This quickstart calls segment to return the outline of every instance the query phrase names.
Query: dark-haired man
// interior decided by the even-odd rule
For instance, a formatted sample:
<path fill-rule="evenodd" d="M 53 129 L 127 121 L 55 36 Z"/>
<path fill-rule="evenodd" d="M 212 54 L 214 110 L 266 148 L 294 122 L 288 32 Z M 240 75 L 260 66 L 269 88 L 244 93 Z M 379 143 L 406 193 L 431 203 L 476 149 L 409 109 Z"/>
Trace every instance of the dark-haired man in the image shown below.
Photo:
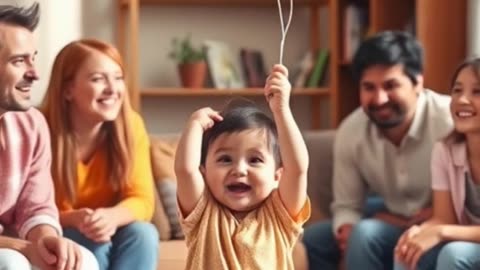
<path fill-rule="evenodd" d="M 32 85 L 39 78 L 34 66 L 36 51 L 33 32 L 39 22 L 39 4 L 35 3 L 28 8 L 0 5 L 0 269 L 41 269 L 98 269 L 98 264 L 91 253 L 68 239 L 61 237 L 62 231 L 59 222 L 58 212 L 54 200 L 53 184 L 50 172 L 51 153 L 48 128 L 45 120 L 40 112 L 31 107 L 30 100 Z"/>
<path fill-rule="evenodd" d="M 306 229 L 303 241 L 307 249 L 310 269 L 336 269 L 339 261 L 343 258 L 347 269 L 393 269 L 394 248 L 399 237 L 406 228 L 427 218 L 431 213 L 429 206 L 431 197 L 430 174 L 430 159 L 432 147 L 435 141 L 449 133 L 453 126 L 449 110 L 449 98 L 424 88 L 423 83 L 423 55 L 421 45 L 410 35 L 400 32 L 382 32 L 364 41 L 355 54 L 352 65 L 354 77 L 359 86 L 361 107 L 349 115 L 342 123 L 337 132 L 334 147 L 333 201 L 332 206 L 333 222 L 320 222 Z M 364 203 L 371 192 L 377 194 L 382 204 Z"/>

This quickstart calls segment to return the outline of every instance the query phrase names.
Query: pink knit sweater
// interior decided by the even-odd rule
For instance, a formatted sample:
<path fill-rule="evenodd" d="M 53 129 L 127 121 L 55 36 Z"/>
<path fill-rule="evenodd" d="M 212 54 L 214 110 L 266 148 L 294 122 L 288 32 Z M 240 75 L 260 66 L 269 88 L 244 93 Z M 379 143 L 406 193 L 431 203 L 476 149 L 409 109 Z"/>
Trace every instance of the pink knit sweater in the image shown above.
<path fill-rule="evenodd" d="M 61 233 L 61 229 L 58 219 L 58 212 L 54 200 L 54 191 L 50 168 L 51 161 L 50 138 L 47 124 L 42 114 L 37 110 L 33 108 L 25 112 L 7 112 L 0 116 L 0 235 L 6 228 L 21 238 L 25 238 L 29 231 L 34 227 L 41 224 L 51 225 Z"/>

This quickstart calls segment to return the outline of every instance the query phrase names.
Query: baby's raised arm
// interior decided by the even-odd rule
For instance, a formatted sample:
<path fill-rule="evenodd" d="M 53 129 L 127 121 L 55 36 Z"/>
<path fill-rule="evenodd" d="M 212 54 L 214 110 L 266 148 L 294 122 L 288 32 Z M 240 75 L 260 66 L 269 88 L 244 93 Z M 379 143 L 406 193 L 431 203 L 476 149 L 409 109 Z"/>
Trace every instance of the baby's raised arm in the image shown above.
<path fill-rule="evenodd" d="M 309 162 L 309 158 L 306 146 L 301 133 L 295 121 L 289 105 L 291 86 L 288 80 L 288 71 L 286 67 L 282 65 L 275 65 L 267 80 L 265 88 L 265 94 L 271 110 L 273 114 L 278 133 L 280 152 L 283 164 L 283 170 L 279 186 L 279 190 L 280 196 L 284 205 L 292 217 L 297 216 L 304 205 L 307 197 L 307 173 Z"/>
<path fill-rule="evenodd" d="M 204 132 L 213 126 L 217 120 L 221 122 L 222 118 L 219 113 L 209 108 L 203 108 L 193 113 L 188 122 L 181 136 L 176 153 L 175 164 L 175 172 L 177 179 L 177 193 L 179 205 L 183 215 L 186 216 L 193 210 L 205 188 L 204 180 L 200 170 L 201 156 L 202 140 Z"/>

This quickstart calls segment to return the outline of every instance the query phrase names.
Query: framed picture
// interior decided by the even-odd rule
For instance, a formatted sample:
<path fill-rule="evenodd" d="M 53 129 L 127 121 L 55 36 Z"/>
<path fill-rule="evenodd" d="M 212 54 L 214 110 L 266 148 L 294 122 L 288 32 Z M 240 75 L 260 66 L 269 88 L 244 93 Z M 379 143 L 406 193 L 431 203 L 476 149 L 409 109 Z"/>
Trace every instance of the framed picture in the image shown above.
<path fill-rule="evenodd" d="M 206 40 L 204 44 L 206 50 L 208 67 L 212 82 L 214 87 L 220 89 L 226 89 L 245 88 L 245 81 L 241 69 L 239 54 L 233 54 L 228 45 L 222 42 L 218 41 Z"/>

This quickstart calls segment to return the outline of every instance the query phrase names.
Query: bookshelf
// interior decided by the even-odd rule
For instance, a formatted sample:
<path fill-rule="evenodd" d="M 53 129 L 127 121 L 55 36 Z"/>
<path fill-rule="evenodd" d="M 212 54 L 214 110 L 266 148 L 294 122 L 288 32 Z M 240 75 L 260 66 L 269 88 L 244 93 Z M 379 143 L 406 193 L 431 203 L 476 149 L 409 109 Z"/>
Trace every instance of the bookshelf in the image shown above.
<path fill-rule="evenodd" d="M 425 86 L 441 92 L 447 92 L 449 78 L 457 64 L 466 56 L 466 1 L 436 0 L 354 0 L 367 6 L 369 15 L 368 30 L 369 35 L 384 30 L 403 30 L 408 21 L 414 18 L 416 35 L 425 48 Z M 320 48 L 319 10 L 323 7 L 328 8 L 328 48 L 329 52 L 328 73 L 329 86 L 320 88 L 302 88 L 293 90 L 292 95 L 308 97 L 311 107 L 311 129 L 321 128 L 321 102 L 327 99 L 329 103 L 329 127 L 336 128 L 341 120 L 358 106 L 358 94 L 357 87 L 351 78 L 349 62 L 343 59 L 342 51 L 345 44 L 343 30 L 345 18 L 344 11 L 353 0 L 295 0 L 295 7 L 309 8 L 309 29 L 305 31 L 310 41 L 309 47 L 314 51 Z M 206 8 L 216 6 L 237 8 L 241 7 L 256 8 L 275 8 L 276 0 L 117 0 L 116 6 L 117 12 L 117 46 L 127 62 L 130 94 L 133 106 L 139 110 L 141 105 L 141 98 L 168 97 L 178 98 L 187 97 L 198 97 L 263 96 L 261 89 L 249 88 L 233 90 L 220 90 L 204 88 L 194 89 L 159 87 L 141 88 L 139 84 L 139 38 L 140 26 L 139 19 L 141 6 L 155 5 L 160 6 L 182 6 Z"/>
<path fill-rule="evenodd" d="M 139 20 L 140 7 L 150 5 L 165 6 L 214 7 L 276 8 L 276 0 L 117 0 L 117 46 L 127 62 L 130 94 L 131 101 L 136 109 L 140 108 L 142 98 L 169 97 L 179 98 L 186 97 L 231 97 L 235 96 L 254 97 L 260 97 L 264 95 L 261 88 L 251 88 L 224 90 L 211 89 L 207 88 L 192 89 L 165 87 L 152 87 L 146 88 L 140 87 L 138 74 L 139 66 L 139 46 L 138 42 L 140 29 Z M 324 87 L 320 88 L 296 88 L 292 90 L 292 95 L 306 97 L 310 106 L 311 121 L 310 126 L 313 129 L 318 129 L 322 125 L 321 120 L 321 107 L 322 100 L 327 99 L 332 95 L 330 88 Z M 305 31 L 309 38 L 310 42 L 309 47 L 315 50 L 320 47 L 319 10 L 321 7 L 328 4 L 329 0 L 295 0 L 295 8 L 307 8 L 310 16 L 309 21 L 309 30 Z M 284 8 L 289 4 L 284 1 Z"/>

